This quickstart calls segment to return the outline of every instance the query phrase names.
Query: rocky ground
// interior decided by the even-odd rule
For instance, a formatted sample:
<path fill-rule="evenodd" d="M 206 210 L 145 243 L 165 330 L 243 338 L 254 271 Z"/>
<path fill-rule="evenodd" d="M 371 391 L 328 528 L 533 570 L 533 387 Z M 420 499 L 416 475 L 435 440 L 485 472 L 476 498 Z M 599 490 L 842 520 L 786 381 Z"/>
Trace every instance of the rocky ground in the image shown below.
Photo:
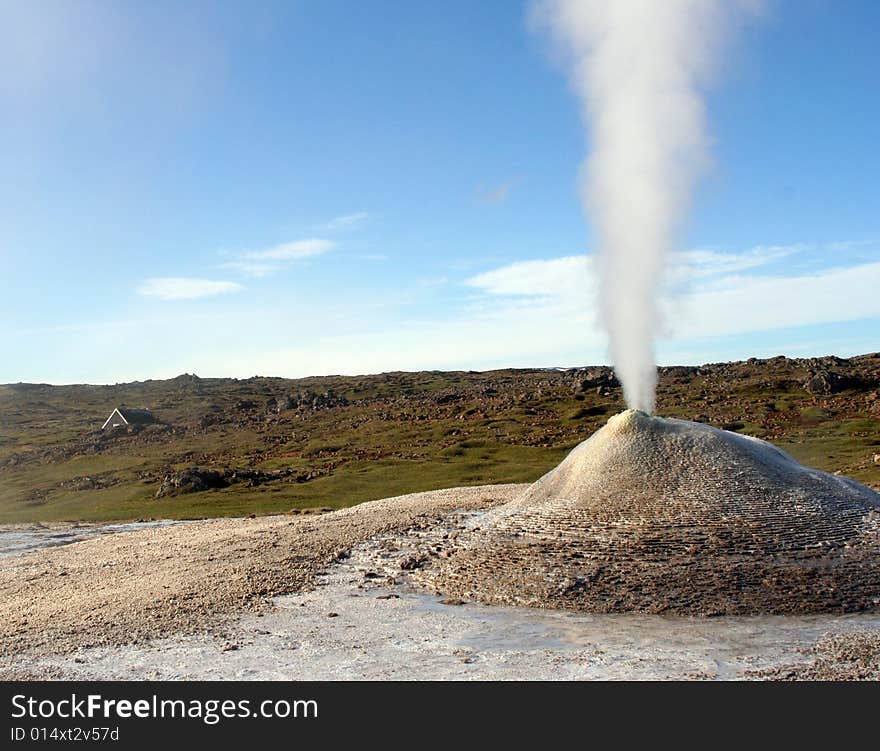
<path fill-rule="evenodd" d="M 0 658 L 67 652 L 89 646 L 142 643 L 146 640 L 195 631 L 222 623 L 228 615 L 267 610 L 273 597 L 312 588 L 320 570 L 347 556 L 353 546 L 377 535 L 429 526 L 455 509 L 481 509 L 509 499 L 520 486 L 499 486 L 447 490 L 389 499 L 325 515 L 295 515 L 201 522 L 113 535 L 0 560 Z"/>
<path fill-rule="evenodd" d="M 534 679 L 875 679 L 880 665 L 880 615 L 836 615 L 688 618 L 646 614 L 589 614 L 566 611 L 492 606 L 441 595 L 415 586 L 417 574 L 438 564 L 461 531 L 479 526 L 486 511 L 523 490 L 514 486 L 445 491 L 391 499 L 314 517 L 228 520 L 122 534 L 10 559 L 0 564 L 0 618 L 14 627 L 0 635 L 0 677 L 8 679 L 344 679 Z M 181 559 L 185 572 L 172 563 Z"/>
<path fill-rule="evenodd" d="M 880 628 L 839 633 L 826 633 L 810 647 L 801 651 L 809 658 L 801 661 L 748 672 L 746 677 L 776 680 L 842 681 L 863 680 L 880 680 Z"/>

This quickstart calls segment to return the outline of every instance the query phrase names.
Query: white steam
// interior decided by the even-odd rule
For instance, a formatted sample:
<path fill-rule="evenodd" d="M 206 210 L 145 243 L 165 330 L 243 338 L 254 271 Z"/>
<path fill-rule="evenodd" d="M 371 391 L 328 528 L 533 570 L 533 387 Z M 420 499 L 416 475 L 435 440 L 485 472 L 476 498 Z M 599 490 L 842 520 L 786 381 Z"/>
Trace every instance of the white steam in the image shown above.
<path fill-rule="evenodd" d="M 653 412 L 656 382 L 654 339 L 659 327 L 657 297 L 665 260 L 673 246 L 675 230 L 685 211 L 694 182 L 707 161 L 707 139 L 700 87 L 708 77 L 723 32 L 733 20 L 731 13 L 746 4 L 736 0 L 539 0 L 535 6 L 536 18 L 560 44 L 571 73 L 572 84 L 581 99 L 592 148 L 583 170 L 584 202 L 596 237 L 602 312 L 610 340 L 610 354 L 628 406 Z"/>

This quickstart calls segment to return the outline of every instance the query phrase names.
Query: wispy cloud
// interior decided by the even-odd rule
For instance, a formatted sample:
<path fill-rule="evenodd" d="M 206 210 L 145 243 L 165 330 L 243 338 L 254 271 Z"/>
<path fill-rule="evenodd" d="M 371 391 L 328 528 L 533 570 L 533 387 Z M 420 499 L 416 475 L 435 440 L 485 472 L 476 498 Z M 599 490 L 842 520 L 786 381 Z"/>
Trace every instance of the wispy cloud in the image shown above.
<path fill-rule="evenodd" d="M 323 254 L 335 248 L 335 243 L 326 239 L 314 238 L 279 244 L 265 249 L 244 252 L 241 257 L 245 259 L 279 261 L 298 260 Z"/>
<path fill-rule="evenodd" d="M 518 262 L 470 277 L 464 282 L 469 286 L 477 288 L 490 295 L 515 296 L 552 296 L 563 297 L 571 295 L 582 295 L 593 288 L 595 282 L 591 279 L 593 259 L 584 255 L 544 260 L 534 260 Z"/>
<path fill-rule="evenodd" d="M 725 277 L 705 287 L 697 288 L 666 314 L 672 325 L 671 334 L 677 339 L 684 339 L 717 336 L 871 318 L 880 316 L 880 299 L 877 294 L 880 284 L 880 261 L 845 267 L 827 268 L 815 273 L 785 276 L 752 275 Z"/>
<path fill-rule="evenodd" d="M 520 261 L 478 274 L 465 280 L 465 284 L 492 295 L 513 296 L 546 296 L 583 298 L 593 293 L 598 283 L 594 257 L 585 255 L 579 255 L 550 259 Z M 759 246 L 740 253 L 724 253 L 707 250 L 690 250 L 673 254 L 667 272 L 669 288 L 673 288 L 683 282 L 707 284 L 714 279 L 728 279 L 730 275 L 763 267 L 810 247 L 805 245 L 781 245 L 777 246 Z"/>
<path fill-rule="evenodd" d="M 247 276 L 257 278 L 261 278 L 267 276 L 276 270 L 277 266 L 271 264 L 247 261 L 231 261 L 219 265 L 220 268 L 237 271 Z"/>
<path fill-rule="evenodd" d="M 806 250 L 813 246 L 803 244 L 758 246 L 740 253 L 724 253 L 708 250 L 690 250 L 671 254 L 667 276 L 672 282 L 730 274 L 759 268 Z"/>
<path fill-rule="evenodd" d="M 370 216 L 368 212 L 362 211 L 336 217 L 325 224 L 324 228 L 331 231 L 345 228 L 349 228 L 362 223 L 367 220 Z"/>
<path fill-rule="evenodd" d="M 660 304 L 665 338 L 680 341 L 837 322 L 863 320 L 880 316 L 880 262 L 854 263 L 805 272 L 779 266 L 770 273 L 773 264 L 801 251 L 818 247 L 810 245 L 761 246 L 739 253 L 719 253 L 712 251 L 689 251 L 678 254 L 672 267 L 672 277 L 683 285 L 670 284 Z M 571 256 L 553 259 L 524 261 L 500 267 L 466 279 L 465 284 L 481 291 L 489 302 L 494 298 L 508 298 L 494 304 L 503 306 L 531 300 L 536 304 L 533 314 L 558 316 L 561 310 L 594 311 L 597 277 L 594 259 L 588 256 Z M 549 316 L 545 322 L 548 327 L 555 325 Z"/>
<path fill-rule="evenodd" d="M 481 200 L 488 203 L 501 203 L 507 200 L 513 190 L 522 183 L 522 178 L 518 177 L 506 181 L 500 184 L 487 188 L 482 188 L 478 190 L 478 194 Z"/>
<path fill-rule="evenodd" d="M 0 329 L 0 350 L 25 353 L 25 343 L 37 335 L 47 344 L 40 351 L 69 353 L 75 368 L 64 379 L 105 381 L 164 376 L 185 371 L 244 377 L 256 372 L 294 376 L 322 373 L 356 373 L 420 369 L 472 369 L 584 364 L 606 361 L 606 338 L 599 324 L 593 261 L 584 255 L 499 265 L 467 279 L 470 297 L 437 307 L 423 304 L 428 289 L 410 282 L 411 295 L 392 299 L 386 290 L 363 289 L 352 297 L 330 300 L 318 295 L 292 296 L 285 306 L 269 305 L 243 310 L 205 309 L 202 305 L 160 306 L 143 319 L 118 322 L 97 321 L 50 331 L 12 332 Z M 724 269 L 720 274 L 703 274 L 660 303 L 667 333 L 659 344 L 662 361 L 694 363 L 765 354 L 849 354 L 876 349 L 875 322 L 880 316 L 880 260 L 843 262 L 825 246 L 812 246 L 827 263 L 820 269 L 780 260 L 741 269 L 748 259 L 776 257 L 773 251 L 692 256 L 691 261 L 702 269 Z M 184 299 L 198 293 L 218 293 L 217 283 L 230 292 L 229 283 L 188 279 L 176 280 L 150 279 L 144 286 L 156 298 Z M 7 379 L 48 380 L 60 378 L 56 359 L 11 357 L 0 363 L 26 361 L 28 372 L 6 364 Z M 133 335 L 147 343 L 149 357 L 140 349 L 108 370 L 96 354 Z M 202 332 L 196 341 L 180 341 L 181 325 Z M 317 314 L 323 325 L 300 330 L 296 322 Z M 848 339 L 834 340 L 824 327 L 846 326 Z M 229 340 L 242 341 L 247 357 L 226 347 Z M 279 338 L 277 331 L 298 330 L 292 339 Z"/>
<path fill-rule="evenodd" d="M 241 289 L 241 285 L 235 282 L 228 281 L 175 277 L 148 278 L 138 288 L 138 292 L 142 296 L 167 300 L 178 300 L 202 298 L 235 292 Z"/>
<path fill-rule="evenodd" d="M 283 243 L 265 248 L 253 250 L 244 250 L 235 252 L 225 251 L 222 254 L 233 259 L 219 264 L 218 268 L 234 271 L 251 278 L 262 278 L 270 275 L 278 271 L 282 264 L 291 262 L 300 261 L 322 255 L 334 249 L 337 245 L 332 241 L 321 238 L 309 238 L 300 240 Z"/>

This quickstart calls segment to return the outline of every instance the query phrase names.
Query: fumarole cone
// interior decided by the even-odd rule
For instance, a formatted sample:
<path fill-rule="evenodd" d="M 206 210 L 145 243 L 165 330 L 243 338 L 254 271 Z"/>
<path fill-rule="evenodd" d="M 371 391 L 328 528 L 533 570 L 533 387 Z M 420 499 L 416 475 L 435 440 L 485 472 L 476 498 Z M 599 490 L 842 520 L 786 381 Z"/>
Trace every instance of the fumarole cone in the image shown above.
<path fill-rule="evenodd" d="M 804 467 L 766 441 L 683 420 L 656 417 L 629 409 L 617 415 L 518 498 L 486 514 L 449 546 L 439 564 L 422 572 L 421 581 L 443 594 L 489 602 L 601 612 L 641 611 L 707 615 L 769 613 L 850 612 L 880 609 L 880 494 L 852 480 Z"/>

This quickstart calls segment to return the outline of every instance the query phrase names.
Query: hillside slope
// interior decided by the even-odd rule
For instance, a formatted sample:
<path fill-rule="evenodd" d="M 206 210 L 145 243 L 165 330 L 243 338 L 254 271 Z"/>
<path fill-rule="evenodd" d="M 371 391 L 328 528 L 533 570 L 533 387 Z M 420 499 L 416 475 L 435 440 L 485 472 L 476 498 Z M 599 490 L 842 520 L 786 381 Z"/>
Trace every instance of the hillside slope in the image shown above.
<path fill-rule="evenodd" d="M 534 481 L 624 406 L 620 389 L 608 367 L 575 369 L 394 373 L 355 377 L 215 379 L 184 375 L 172 379 L 105 386 L 16 384 L 0 385 L 0 522 L 212 517 L 319 507 L 338 507 L 399 494 L 445 487 Z M 851 358 L 771 359 L 660 369 L 657 414 L 702 422 L 770 440 L 807 466 L 845 474 L 880 489 L 880 353 Z M 109 431 L 99 429 L 113 408 L 121 404 L 152 409 L 161 423 Z"/>

